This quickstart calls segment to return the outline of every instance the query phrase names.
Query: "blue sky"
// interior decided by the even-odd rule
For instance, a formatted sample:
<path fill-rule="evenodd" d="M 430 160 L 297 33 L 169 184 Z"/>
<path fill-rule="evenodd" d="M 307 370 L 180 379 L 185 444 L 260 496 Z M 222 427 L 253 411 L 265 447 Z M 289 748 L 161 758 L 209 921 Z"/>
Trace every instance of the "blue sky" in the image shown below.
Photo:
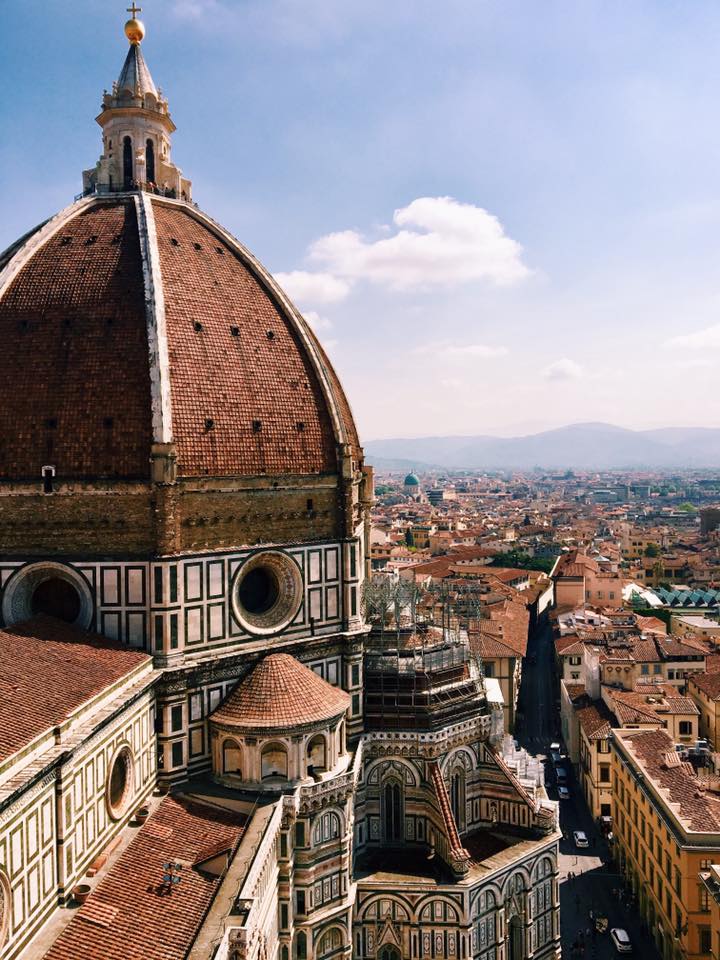
<path fill-rule="evenodd" d="M 193 180 L 195 200 L 253 250 L 279 276 L 324 340 L 343 379 L 364 438 L 460 433 L 518 434 L 570 422 L 600 420 L 638 428 L 671 425 L 720 426 L 720 122 L 720 6 L 703 0 L 442 0 L 146 0 L 142 16 L 148 31 L 143 50 L 156 82 L 167 93 L 175 122 L 174 159 Z M 67 203 L 81 188 L 80 171 L 94 163 L 101 149 L 95 121 L 102 91 L 118 75 L 127 47 L 122 31 L 127 3 L 45 0 L 4 1 L 0 156 L 0 248 Z"/>

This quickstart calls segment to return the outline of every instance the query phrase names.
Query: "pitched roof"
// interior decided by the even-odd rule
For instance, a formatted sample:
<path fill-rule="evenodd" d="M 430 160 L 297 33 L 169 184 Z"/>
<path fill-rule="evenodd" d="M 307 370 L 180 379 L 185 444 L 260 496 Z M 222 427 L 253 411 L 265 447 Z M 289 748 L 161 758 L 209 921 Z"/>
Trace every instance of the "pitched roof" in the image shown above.
<path fill-rule="evenodd" d="M 240 727 L 285 729 L 329 720 L 344 713 L 350 703 L 350 697 L 342 690 L 329 684 L 310 669 L 288 654 L 273 654 L 264 658 L 253 670 L 230 694 L 212 715 L 213 722 Z"/>
<path fill-rule="evenodd" d="M 40 616 L 0 631 L 0 761 L 8 758 L 45 732 L 63 723 L 80 707 L 151 659 L 146 653 L 130 649 L 47 616 Z"/>
<path fill-rule="evenodd" d="M 693 673 L 688 679 L 689 683 L 694 684 L 704 693 L 709 697 L 714 700 L 720 699 L 720 673 Z"/>
<path fill-rule="evenodd" d="M 678 762 L 672 739 L 663 731 L 639 730 L 635 731 L 619 731 L 616 735 L 619 741 L 629 747 L 643 769 L 662 789 L 668 803 L 673 805 L 680 819 L 684 820 L 692 830 L 702 832 L 720 832 L 720 797 L 701 789 L 702 784 L 695 775 L 693 769 L 686 763 Z"/>
<path fill-rule="evenodd" d="M 44 960 L 113 960 L 119 958 L 157 960 L 186 956 L 222 879 L 191 867 L 210 848 L 234 849 L 242 835 L 246 818 L 231 811 L 202 805 L 172 795 L 164 799 L 158 809 L 141 829 L 117 862 L 113 865 L 46 954 Z M 183 862 L 180 882 L 169 891 L 163 884 L 164 866 L 167 862 Z"/>
<path fill-rule="evenodd" d="M 610 732 L 612 716 L 601 701 L 597 701 L 586 706 L 576 709 L 575 714 L 582 729 L 588 739 L 595 740 L 602 739 L 608 736 Z"/>

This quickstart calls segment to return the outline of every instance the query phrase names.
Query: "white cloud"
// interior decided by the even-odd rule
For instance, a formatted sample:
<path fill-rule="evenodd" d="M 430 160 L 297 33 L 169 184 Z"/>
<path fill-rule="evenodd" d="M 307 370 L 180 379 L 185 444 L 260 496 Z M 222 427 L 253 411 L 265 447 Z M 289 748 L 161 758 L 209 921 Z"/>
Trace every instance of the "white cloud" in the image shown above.
<path fill-rule="evenodd" d="M 320 315 L 314 311 L 305 311 L 303 314 L 304 318 L 310 325 L 316 333 L 324 332 L 332 328 L 332 322 L 326 317 Z"/>
<path fill-rule="evenodd" d="M 181 19 L 185 20 L 198 21 L 216 14 L 220 11 L 221 7 L 218 0 L 172 0 L 171 7 L 173 14 Z"/>
<path fill-rule="evenodd" d="M 505 347 L 496 347 L 475 343 L 460 345 L 442 341 L 435 341 L 416 347 L 414 353 L 422 355 L 430 355 L 439 359 L 487 359 L 507 355 L 508 351 Z"/>
<path fill-rule="evenodd" d="M 450 197 L 425 197 L 414 200 L 406 207 L 396 210 L 393 217 L 395 233 L 372 241 L 353 229 L 322 236 L 310 246 L 309 255 L 311 261 L 323 266 L 326 272 L 322 274 L 309 274 L 299 271 L 283 276 L 303 278 L 296 281 L 310 283 L 309 276 L 342 278 L 347 284 L 363 279 L 396 290 L 419 290 L 483 281 L 504 285 L 515 284 L 527 278 L 531 272 L 522 261 L 522 247 L 506 234 L 498 218 L 474 205 L 461 203 Z"/>
<path fill-rule="evenodd" d="M 664 346 L 671 348 L 675 348 L 693 350 L 720 349 L 720 324 L 717 324 L 690 334 L 679 335 L 671 338 L 665 342 Z"/>
<path fill-rule="evenodd" d="M 348 282 L 336 276 L 324 272 L 314 273 L 297 270 L 285 273 L 276 273 L 275 278 L 284 291 L 294 300 L 301 304 L 323 304 L 334 303 L 342 300 L 349 294 L 350 286 Z"/>
<path fill-rule="evenodd" d="M 572 360 L 566 357 L 553 362 L 542 371 L 542 375 L 545 380 L 556 382 L 570 381 L 580 379 L 583 375 L 583 369 L 579 364 Z"/>

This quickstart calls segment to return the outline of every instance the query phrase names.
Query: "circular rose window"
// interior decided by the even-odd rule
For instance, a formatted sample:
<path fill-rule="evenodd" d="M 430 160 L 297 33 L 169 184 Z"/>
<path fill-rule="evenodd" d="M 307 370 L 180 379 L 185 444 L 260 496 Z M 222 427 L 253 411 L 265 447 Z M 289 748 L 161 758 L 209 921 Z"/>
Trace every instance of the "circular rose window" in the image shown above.
<path fill-rule="evenodd" d="M 132 753 L 129 746 L 123 746 L 116 752 L 109 767 L 106 785 L 106 803 L 109 815 L 114 820 L 120 819 L 127 809 L 133 790 L 134 770 Z"/>
<path fill-rule="evenodd" d="M 302 575 L 296 562 L 286 554 L 274 551 L 254 554 L 241 567 L 236 577 L 233 590 L 233 608 L 237 620 L 247 632 L 258 635 L 271 634 L 283 630 L 293 621 L 301 605 L 303 593 Z"/>

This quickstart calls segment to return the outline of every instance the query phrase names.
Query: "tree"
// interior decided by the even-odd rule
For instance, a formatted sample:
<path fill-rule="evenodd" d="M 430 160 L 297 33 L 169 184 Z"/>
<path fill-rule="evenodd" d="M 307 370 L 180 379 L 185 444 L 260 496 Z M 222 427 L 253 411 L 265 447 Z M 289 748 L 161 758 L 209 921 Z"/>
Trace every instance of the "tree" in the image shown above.
<path fill-rule="evenodd" d="M 646 548 L 644 552 L 645 557 L 654 558 L 660 556 L 660 550 L 659 546 L 655 543 L 649 543 Z"/>

